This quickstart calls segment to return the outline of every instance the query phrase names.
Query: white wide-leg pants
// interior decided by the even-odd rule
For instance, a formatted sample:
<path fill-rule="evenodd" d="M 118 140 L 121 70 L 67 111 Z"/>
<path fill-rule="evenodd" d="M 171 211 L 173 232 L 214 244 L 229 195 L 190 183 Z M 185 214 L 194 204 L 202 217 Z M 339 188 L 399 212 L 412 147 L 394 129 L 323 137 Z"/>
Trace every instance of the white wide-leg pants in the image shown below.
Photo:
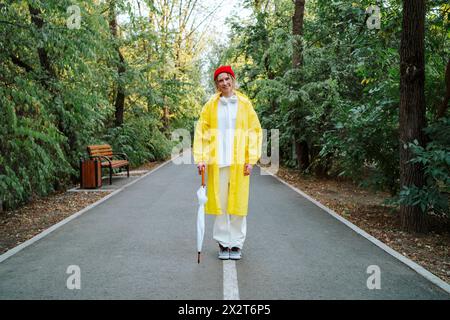
<path fill-rule="evenodd" d="M 246 236 L 246 216 L 229 215 L 227 211 L 227 206 L 229 190 L 229 186 L 230 166 L 226 167 L 219 168 L 220 184 L 220 197 L 222 212 L 222 214 L 216 216 L 213 231 L 213 238 L 217 241 L 224 247 L 230 248 L 235 247 L 242 249 Z"/>

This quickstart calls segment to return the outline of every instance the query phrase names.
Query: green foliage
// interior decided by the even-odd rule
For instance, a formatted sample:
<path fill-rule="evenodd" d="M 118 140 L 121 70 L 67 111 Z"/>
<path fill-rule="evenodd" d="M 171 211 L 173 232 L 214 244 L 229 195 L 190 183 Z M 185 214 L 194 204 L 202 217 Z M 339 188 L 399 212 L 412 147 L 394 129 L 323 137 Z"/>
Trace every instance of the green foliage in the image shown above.
<path fill-rule="evenodd" d="M 401 1 L 396 0 L 384 1 L 381 5 L 381 30 L 368 30 L 366 9 L 373 1 L 340 1 L 314 0 L 306 1 L 301 50 L 302 64 L 296 69 L 292 68 L 293 42 L 292 29 L 293 1 L 283 0 L 261 6 L 261 2 L 244 1 L 253 12 L 252 18 L 245 21 L 231 20 L 232 33 L 231 46 L 227 49 L 216 50 L 219 57 L 211 57 L 210 61 L 234 64 L 242 88 L 253 100 L 263 127 L 267 129 L 276 128 L 280 130 L 280 160 L 284 165 L 297 166 L 295 143 L 306 142 L 309 148 L 309 166 L 306 172 L 348 177 L 362 185 L 389 191 L 393 195 L 399 195 L 399 144 L 398 131 L 399 123 L 400 61 L 399 54 L 402 19 Z M 426 78 L 425 89 L 428 122 L 432 120 L 445 94 L 444 72 L 450 50 L 448 39 L 448 6 L 443 0 L 427 2 L 426 39 Z M 415 148 L 419 160 L 426 163 L 427 187 L 419 191 L 408 190 L 408 196 L 416 202 L 419 196 L 428 207 L 436 208 L 442 203 L 448 181 L 444 175 L 448 170 L 443 161 L 447 144 L 437 142 L 436 137 L 430 133 L 430 143 L 423 150 Z"/>
<path fill-rule="evenodd" d="M 140 165 L 146 161 L 157 161 L 166 159 L 170 156 L 171 146 L 171 142 L 159 131 L 157 119 L 147 116 L 128 119 L 123 126 L 110 128 L 102 141 L 111 145 L 116 152 L 123 152 L 127 154 L 132 166 Z"/>
<path fill-rule="evenodd" d="M 11 208 L 29 200 L 32 195 L 45 195 L 57 189 L 74 171 L 67 161 L 61 146 L 66 140 L 51 123 L 42 118 L 31 118 L 23 116 L 18 118 L 14 110 L 14 103 L 5 97 L 12 95 L 19 99 L 32 99 L 28 95 L 5 88 L 0 88 L 0 103 L 2 107 L 0 111 L 0 118 L 7 120 L 0 122 L 0 190 L 1 200 L 6 208 Z"/>
<path fill-rule="evenodd" d="M 35 195 L 43 195 L 77 182 L 79 158 L 86 155 L 86 145 L 99 142 L 110 143 L 114 149 L 126 152 L 135 166 L 147 161 L 165 159 L 173 146 L 168 137 L 173 129 L 184 128 L 191 132 L 208 89 L 203 89 L 201 56 L 205 41 L 185 14 L 191 11 L 181 5 L 194 5 L 198 2 L 161 2 L 143 1 L 149 9 L 145 15 L 138 15 L 127 0 L 100 2 L 92 0 L 79 2 L 82 17 L 80 29 L 69 29 L 66 24 L 70 0 L 10 1 L 0 9 L 0 199 L 8 209 L 27 201 Z M 312 0 L 306 2 L 301 48 L 293 47 L 292 24 L 293 0 L 247 1 L 243 2 L 254 14 L 243 22 L 237 16 L 231 17 L 231 39 L 229 47 L 217 42 L 208 57 L 210 71 L 220 64 L 233 64 L 241 89 L 252 98 L 264 129 L 280 129 L 280 154 L 282 164 L 297 167 L 295 144 L 304 141 L 308 146 L 309 167 L 306 172 L 346 176 L 365 185 L 388 190 L 408 203 L 418 203 L 439 213 L 448 210 L 444 204 L 448 190 L 448 143 L 441 132 L 448 132 L 448 119 L 431 123 L 445 93 L 444 72 L 450 50 L 448 39 L 448 4 L 442 0 L 428 1 L 426 21 L 426 93 L 429 144 L 424 148 L 412 145 L 417 161 L 424 165 L 428 183 L 421 189 L 399 190 L 398 148 L 399 60 L 401 21 L 401 0 L 382 1 L 381 30 L 368 30 L 365 10 L 374 1 Z M 124 124 L 115 126 L 116 98 L 120 88 L 124 94 Z M 117 35 L 111 34 L 110 21 L 114 15 L 127 17 L 121 24 Z M 291 62 L 294 49 L 301 50 L 303 64 L 294 69 Z M 38 10 L 42 25 L 36 22 L 31 9 Z"/>
<path fill-rule="evenodd" d="M 132 165 L 137 166 L 147 161 L 162 160 L 169 156 L 172 144 L 168 138 L 170 130 L 180 127 L 192 129 L 204 92 L 200 84 L 201 73 L 195 50 L 191 50 L 194 43 L 199 46 L 198 33 L 194 30 L 184 30 L 179 35 L 190 33 L 190 37 L 174 39 L 175 32 L 172 28 L 158 29 L 158 24 L 149 23 L 148 16 L 138 16 L 129 1 L 117 0 L 104 2 L 92 0 L 75 3 L 69 0 L 51 0 L 47 1 L 9 1 L 0 7 L 0 198 L 5 208 L 10 209 L 25 203 L 35 196 L 42 196 L 76 183 L 78 179 L 79 158 L 86 156 L 86 146 L 95 143 L 110 143 L 115 149 L 128 153 Z M 124 125 L 115 127 L 116 96 L 120 87 L 124 92 Z M 69 15 L 67 8 L 71 5 L 77 5 L 81 12 L 81 23 L 79 29 L 67 27 Z M 149 1 L 145 1 L 150 11 L 149 16 L 156 21 L 166 21 L 168 10 L 161 11 Z M 126 21 L 120 21 L 118 35 L 112 35 L 110 24 L 113 16 L 127 16 Z M 163 119 L 165 109 L 168 115 Z M 119 67 L 125 69 L 120 74 Z M 120 59 L 119 50 L 124 59 Z"/>
<path fill-rule="evenodd" d="M 407 188 L 406 186 L 399 194 L 399 203 L 410 205 L 419 205 L 423 212 L 432 211 L 438 214 L 443 214 L 450 215 L 449 205 L 450 183 L 450 117 L 445 117 L 435 122 L 426 129 L 426 132 L 431 141 L 425 148 L 413 143 L 409 144 L 415 156 L 410 162 L 423 164 L 426 181 L 426 185 L 421 188 L 414 186 Z"/>

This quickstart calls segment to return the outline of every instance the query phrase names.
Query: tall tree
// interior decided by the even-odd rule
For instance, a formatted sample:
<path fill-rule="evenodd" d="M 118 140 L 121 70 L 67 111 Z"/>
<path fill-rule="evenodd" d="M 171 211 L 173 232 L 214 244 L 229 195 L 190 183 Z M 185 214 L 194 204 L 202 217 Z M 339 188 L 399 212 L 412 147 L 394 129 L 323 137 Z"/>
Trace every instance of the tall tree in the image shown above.
<path fill-rule="evenodd" d="M 292 20 L 293 25 L 292 32 L 294 37 L 293 46 L 293 55 L 292 60 L 293 68 L 297 68 L 301 67 L 303 58 L 302 57 L 303 51 L 301 38 L 303 34 L 303 25 L 305 6 L 305 0 L 295 0 L 295 4 L 294 13 Z"/>
<path fill-rule="evenodd" d="M 112 0 L 110 3 L 109 12 L 109 25 L 113 39 L 115 43 L 114 47 L 118 55 L 119 60 L 117 63 L 118 80 L 117 83 L 117 91 L 114 104 L 115 106 L 115 124 L 117 127 L 122 125 L 124 120 L 125 93 L 124 82 L 123 84 L 122 77 L 126 70 L 125 65 L 125 60 L 120 50 L 118 28 L 116 10 L 117 5 L 116 0 Z"/>
<path fill-rule="evenodd" d="M 437 118 L 439 118 L 443 117 L 448 109 L 448 107 L 450 100 L 450 59 L 449 57 L 447 64 L 445 74 L 445 83 L 446 91 L 445 96 L 441 104 L 438 109 L 437 114 Z"/>
<path fill-rule="evenodd" d="M 425 18 L 425 0 L 403 0 L 403 18 L 400 51 L 400 165 L 400 184 L 401 188 L 408 188 L 412 187 L 421 188 L 424 184 L 424 177 L 423 166 L 419 163 L 411 163 L 410 161 L 414 155 L 408 145 L 417 141 L 420 146 L 424 146 L 425 142 L 425 135 L 423 131 L 426 125 L 425 111 L 426 111 L 424 88 L 425 82 L 425 74 L 424 70 L 425 64 L 424 54 Z M 426 231 L 425 214 L 421 209 L 419 205 L 402 204 L 400 208 L 401 223 L 403 228 L 408 231 L 422 232 Z"/>
<path fill-rule="evenodd" d="M 305 6 L 305 0 L 295 0 L 294 14 L 292 20 L 293 47 L 292 65 L 293 69 L 299 70 L 303 64 L 303 48 L 302 43 L 303 29 L 303 25 Z M 306 140 L 302 138 L 297 136 L 295 139 L 295 149 L 299 168 L 303 170 L 309 167 L 309 151 L 308 144 Z M 297 73 L 299 80 L 296 84 L 297 86 L 302 84 L 301 72 Z M 299 129 L 297 125 L 294 126 L 298 129 Z"/>

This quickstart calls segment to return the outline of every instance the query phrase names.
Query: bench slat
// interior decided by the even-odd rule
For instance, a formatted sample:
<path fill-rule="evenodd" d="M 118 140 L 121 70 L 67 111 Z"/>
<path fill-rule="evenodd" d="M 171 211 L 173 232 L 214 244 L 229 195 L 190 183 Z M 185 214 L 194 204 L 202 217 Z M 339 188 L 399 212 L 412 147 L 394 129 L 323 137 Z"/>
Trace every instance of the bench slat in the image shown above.
<path fill-rule="evenodd" d="M 87 147 L 89 155 L 92 156 L 107 156 L 111 157 L 113 153 L 112 149 L 110 145 L 92 145 Z"/>
<path fill-rule="evenodd" d="M 111 157 L 112 155 L 112 153 L 104 152 L 94 152 L 90 153 L 90 156 L 93 157 L 98 156 L 102 156 Z"/>
<path fill-rule="evenodd" d="M 112 160 L 111 162 L 111 166 L 114 168 L 124 166 L 128 164 L 128 161 L 124 160 Z M 109 167 L 109 162 L 105 161 L 101 163 L 102 168 L 103 167 Z"/>

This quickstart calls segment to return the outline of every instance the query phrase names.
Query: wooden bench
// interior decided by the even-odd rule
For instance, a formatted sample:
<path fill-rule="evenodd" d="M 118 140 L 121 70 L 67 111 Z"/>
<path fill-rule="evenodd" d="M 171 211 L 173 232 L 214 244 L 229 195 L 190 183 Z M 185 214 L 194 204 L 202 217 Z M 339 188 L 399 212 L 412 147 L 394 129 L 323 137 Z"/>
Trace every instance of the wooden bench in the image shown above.
<path fill-rule="evenodd" d="M 113 168 L 117 168 L 126 167 L 127 171 L 127 177 L 129 177 L 129 163 L 128 156 L 124 153 L 113 153 L 111 146 L 107 144 L 102 145 L 91 145 L 87 147 L 87 150 L 90 158 L 99 158 L 101 162 L 101 168 L 109 168 L 110 178 L 110 184 L 112 184 L 112 178 Z"/>

